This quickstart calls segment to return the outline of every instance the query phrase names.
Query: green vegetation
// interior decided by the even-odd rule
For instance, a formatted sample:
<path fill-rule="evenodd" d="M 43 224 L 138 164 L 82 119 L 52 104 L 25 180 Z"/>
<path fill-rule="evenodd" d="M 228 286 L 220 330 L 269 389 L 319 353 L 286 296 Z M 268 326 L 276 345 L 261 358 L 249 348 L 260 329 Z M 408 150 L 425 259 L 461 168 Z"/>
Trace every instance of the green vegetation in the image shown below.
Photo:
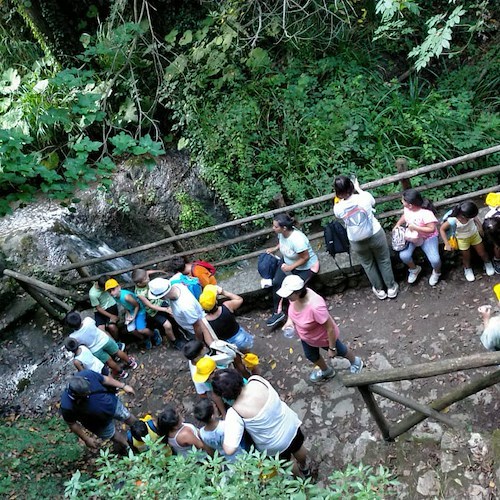
<path fill-rule="evenodd" d="M 233 464 L 224 465 L 224 460 L 218 456 L 203 459 L 196 453 L 190 453 L 187 457 L 177 456 L 167 456 L 162 452 L 163 444 L 153 442 L 144 454 L 122 458 L 103 452 L 97 462 L 98 473 L 95 478 L 84 480 L 78 470 L 66 485 L 66 496 L 70 498 L 88 498 L 94 496 L 109 498 L 212 498 L 222 499 L 237 498 L 302 499 L 310 498 L 323 499 L 379 499 L 386 498 L 389 491 L 397 483 L 391 476 L 387 469 L 381 466 L 377 470 L 362 466 L 349 466 L 344 472 L 336 471 L 329 477 L 329 486 L 323 488 L 307 480 L 294 478 L 291 474 L 291 465 L 272 457 L 256 452 L 245 454 Z"/>
<path fill-rule="evenodd" d="M 7 22 L 0 32 L 0 214 L 6 213 L 14 202 L 27 203 L 40 192 L 69 205 L 77 200 L 74 191 L 96 181 L 108 186 L 117 161 L 132 155 L 151 165 L 164 150 L 164 142 L 187 150 L 200 166 L 203 175 L 235 217 L 267 210 L 273 197 L 281 191 L 288 203 L 329 192 L 333 174 L 355 171 L 363 182 L 392 173 L 395 156 L 405 156 L 412 168 L 486 147 L 499 142 L 498 91 L 500 67 L 493 23 L 499 13 L 495 3 L 465 1 L 450 7 L 447 2 L 379 0 L 373 8 L 346 0 L 327 6 L 316 0 L 283 12 L 280 1 L 220 2 L 184 2 L 180 8 L 174 1 L 155 2 L 114 0 L 105 8 L 87 0 L 71 7 L 58 0 L 29 2 L 9 0 L 0 7 L 0 17 Z M 184 228 L 195 229 L 208 221 L 193 216 L 194 205 L 180 192 Z M 455 193 L 467 189 L 477 181 L 454 185 Z"/>
<path fill-rule="evenodd" d="M 45 420 L 20 419 L 12 421 L 0 420 L 0 438 L 2 445 L 0 452 L 0 459 L 2 466 L 2 472 L 0 476 L 0 498 L 24 498 L 28 499 L 40 497 L 47 498 L 61 497 L 64 492 L 64 483 L 76 468 L 82 466 L 83 449 L 77 442 L 74 436 L 67 431 L 67 427 L 60 418 L 52 418 Z"/>

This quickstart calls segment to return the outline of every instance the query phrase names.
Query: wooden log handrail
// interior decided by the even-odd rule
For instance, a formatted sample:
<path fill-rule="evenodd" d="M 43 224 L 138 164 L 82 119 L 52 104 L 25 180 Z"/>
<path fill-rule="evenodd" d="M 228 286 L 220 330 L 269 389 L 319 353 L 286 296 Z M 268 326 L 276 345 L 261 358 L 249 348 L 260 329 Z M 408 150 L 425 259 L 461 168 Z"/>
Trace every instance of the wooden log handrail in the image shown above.
<path fill-rule="evenodd" d="M 176 235 L 147 244 L 113 253 L 114 254 L 99 257 L 67 265 L 59 268 L 59 272 L 66 272 L 83 266 L 87 266 L 152 249 L 167 244 L 221 230 L 226 228 L 245 224 L 260 219 L 270 218 L 279 213 L 290 211 L 329 201 L 333 198 L 334 194 L 330 193 L 325 195 L 284 207 L 282 207 L 258 214 L 238 219 L 198 230 L 185 233 L 180 235 Z M 394 183 L 403 179 L 407 179 L 446 167 L 473 160 L 495 153 L 500 152 L 500 145 L 495 146 L 471 153 L 452 159 L 400 173 L 363 184 L 363 189 L 373 189 L 385 185 Z"/>
<path fill-rule="evenodd" d="M 453 358 L 406 366 L 402 368 L 394 368 L 375 371 L 373 372 L 366 370 L 359 374 L 348 374 L 343 376 L 343 382 L 346 387 L 357 387 L 381 383 L 432 377 L 458 371 L 497 365 L 500 364 L 500 352 L 484 352 L 464 357 Z"/>
<path fill-rule="evenodd" d="M 201 248 L 197 248 L 149 260 L 129 267 L 84 277 L 71 281 L 75 284 L 79 284 L 91 282 L 96 280 L 102 276 L 115 276 L 130 272 L 136 269 L 145 268 L 168 261 L 176 257 L 188 256 L 204 252 L 204 253 L 229 246 L 269 234 L 273 232 L 272 228 L 270 227 L 258 231 L 210 245 Z M 437 207 L 445 206 L 485 194 L 496 190 L 500 190 L 500 185 L 495 186 L 439 201 L 433 204 Z M 214 263 L 217 267 L 230 264 L 258 256 L 263 250 L 259 250 L 229 259 L 227 259 Z M 330 211 L 305 218 L 300 222 L 303 224 L 313 222 L 333 216 L 332 212 Z M 385 212 L 376 215 L 378 220 L 398 215 L 402 213 L 402 208 Z M 318 232 L 308 235 L 308 239 L 311 241 L 323 238 L 323 232 Z M 377 202 L 389 201 L 388 198 L 395 199 L 402 195 L 399 193 L 394 196 L 393 195 L 377 198 Z M 420 190 L 429 189 L 433 186 L 430 184 L 426 187 L 420 188 Z M 493 168 L 500 172 L 500 166 L 490 168 Z"/>
<path fill-rule="evenodd" d="M 61 288 L 51 285 L 34 278 L 26 276 L 22 274 L 15 271 L 6 268 L 3 272 L 4 275 L 11 277 L 22 283 L 24 283 L 32 287 L 37 288 L 50 293 L 66 298 L 77 300 L 82 300 L 82 295 L 75 292 L 70 292 Z"/>

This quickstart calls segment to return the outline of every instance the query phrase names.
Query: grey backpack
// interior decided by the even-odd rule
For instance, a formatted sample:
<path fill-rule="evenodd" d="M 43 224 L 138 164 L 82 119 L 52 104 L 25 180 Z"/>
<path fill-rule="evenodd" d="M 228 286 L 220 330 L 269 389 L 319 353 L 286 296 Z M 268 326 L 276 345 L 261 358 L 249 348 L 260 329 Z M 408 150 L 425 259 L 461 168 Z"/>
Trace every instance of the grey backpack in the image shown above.
<path fill-rule="evenodd" d="M 392 232 L 391 242 L 393 250 L 399 252 L 403 251 L 408 245 L 408 241 L 405 238 L 405 233 L 406 229 L 400 225 L 399 227 L 395 228 Z"/>

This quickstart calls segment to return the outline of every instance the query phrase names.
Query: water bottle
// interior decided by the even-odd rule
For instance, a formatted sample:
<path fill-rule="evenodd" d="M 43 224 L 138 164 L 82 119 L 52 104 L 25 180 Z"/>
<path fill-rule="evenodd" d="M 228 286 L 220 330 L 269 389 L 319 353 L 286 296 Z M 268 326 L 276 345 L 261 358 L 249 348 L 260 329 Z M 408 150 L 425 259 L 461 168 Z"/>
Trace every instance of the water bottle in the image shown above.
<path fill-rule="evenodd" d="M 285 338 L 290 339 L 294 338 L 297 335 L 293 326 L 289 326 L 283 329 L 283 334 Z"/>

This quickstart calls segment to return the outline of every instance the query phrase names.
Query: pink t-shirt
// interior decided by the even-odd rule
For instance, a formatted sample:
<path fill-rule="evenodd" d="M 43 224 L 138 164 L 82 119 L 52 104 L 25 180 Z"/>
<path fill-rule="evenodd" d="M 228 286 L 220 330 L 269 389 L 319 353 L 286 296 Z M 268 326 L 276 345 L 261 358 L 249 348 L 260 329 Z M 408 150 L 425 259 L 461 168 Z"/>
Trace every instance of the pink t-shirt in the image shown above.
<path fill-rule="evenodd" d="M 288 313 L 289 317 L 293 322 L 297 333 L 300 339 L 304 341 L 311 346 L 316 347 L 328 347 L 329 343 L 328 336 L 325 324 L 331 316 L 329 312 L 325 301 L 322 297 L 312 290 L 307 287 L 307 295 L 309 299 L 307 304 L 301 311 L 296 311 L 296 302 L 290 301 Z M 339 329 L 334 321 L 335 336 L 337 340 L 339 334 Z"/>
<path fill-rule="evenodd" d="M 430 210 L 424 209 L 420 209 L 416 211 L 413 211 L 407 208 L 404 208 L 404 215 L 406 223 L 421 227 L 425 226 L 429 223 L 437 223 L 438 221 L 434 213 Z M 419 236 L 423 238 L 423 239 L 427 239 L 438 235 L 437 224 L 436 225 L 435 231 L 431 233 L 419 232 Z"/>

